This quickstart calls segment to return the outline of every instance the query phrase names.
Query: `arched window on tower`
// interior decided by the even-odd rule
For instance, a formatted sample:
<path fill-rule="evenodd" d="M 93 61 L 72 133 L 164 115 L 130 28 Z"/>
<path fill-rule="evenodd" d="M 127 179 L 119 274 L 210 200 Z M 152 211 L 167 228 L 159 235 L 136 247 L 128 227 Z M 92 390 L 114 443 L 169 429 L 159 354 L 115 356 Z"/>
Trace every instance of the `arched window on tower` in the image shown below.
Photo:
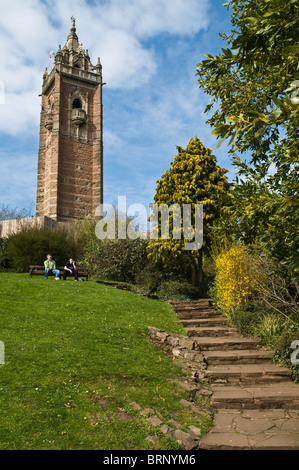
<path fill-rule="evenodd" d="M 78 127 L 83 126 L 86 122 L 86 113 L 84 109 L 83 108 L 83 103 L 81 99 L 82 98 L 76 97 L 72 102 L 72 121 L 74 125 Z"/>
<path fill-rule="evenodd" d="M 76 98 L 73 102 L 72 108 L 75 109 L 82 109 L 82 103 L 80 99 L 78 98 Z"/>
<path fill-rule="evenodd" d="M 81 69 L 82 67 L 82 65 L 81 60 L 77 60 L 79 61 L 76 61 L 73 65 L 74 68 Z"/>

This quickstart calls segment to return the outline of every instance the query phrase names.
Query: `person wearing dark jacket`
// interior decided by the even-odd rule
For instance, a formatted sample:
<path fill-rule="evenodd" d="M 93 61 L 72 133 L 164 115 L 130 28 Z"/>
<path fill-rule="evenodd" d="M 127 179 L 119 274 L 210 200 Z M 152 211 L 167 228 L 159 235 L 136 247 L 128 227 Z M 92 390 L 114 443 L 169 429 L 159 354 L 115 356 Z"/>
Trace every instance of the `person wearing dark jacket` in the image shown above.
<path fill-rule="evenodd" d="M 75 281 L 78 281 L 78 270 L 76 266 L 75 262 L 71 257 L 64 267 L 63 276 L 63 280 L 66 280 L 66 277 L 69 276 L 73 276 L 75 277 Z"/>

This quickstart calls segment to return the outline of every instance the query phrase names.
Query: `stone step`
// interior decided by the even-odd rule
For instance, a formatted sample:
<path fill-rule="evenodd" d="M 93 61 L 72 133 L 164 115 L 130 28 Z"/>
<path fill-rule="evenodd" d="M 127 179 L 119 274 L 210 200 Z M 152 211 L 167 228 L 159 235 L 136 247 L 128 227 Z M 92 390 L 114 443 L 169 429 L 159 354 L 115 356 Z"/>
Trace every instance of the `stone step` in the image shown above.
<path fill-rule="evenodd" d="M 262 349 L 244 350 L 229 350 L 225 351 L 221 350 L 214 350 L 204 351 L 204 358 L 208 365 L 227 364 L 233 364 L 237 362 L 239 364 L 249 364 L 247 363 L 255 364 L 269 360 L 273 358 L 273 353 L 274 352 Z"/>
<path fill-rule="evenodd" d="M 196 348 L 200 350 L 208 367 L 204 372 L 205 377 L 211 384 L 213 391 L 211 402 L 217 410 L 214 426 L 199 442 L 199 449 L 228 449 L 299 450 L 299 385 L 290 381 L 291 371 L 284 367 L 280 367 L 270 362 L 273 356 L 272 352 L 262 348 L 260 339 L 252 337 L 243 337 L 225 323 L 226 318 L 215 312 L 211 305 L 205 307 L 185 302 L 178 305 L 174 308 L 181 323 L 195 342 Z"/>
<path fill-rule="evenodd" d="M 198 308 L 205 307 L 211 307 L 212 305 L 212 300 L 210 299 L 201 299 L 194 301 L 190 301 L 174 302 L 172 303 L 172 307 L 175 308 L 189 308 L 200 307 Z"/>
<path fill-rule="evenodd" d="M 213 309 L 209 309 L 203 310 L 196 309 L 192 310 L 188 310 L 176 311 L 176 315 L 180 320 L 189 319 L 203 319 L 219 317 L 221 315 L 216 314 L 214 310 Z"/>
<path fill-rule="evenodd" d="M 261 347 L 261 340 L 257 338 L 249 337 L 230 336 L 218 337 L 192 337 L 197 342 L 199 350 L 203 351 L 208 350 L 220 350 L 227 351 L 225 350 L 258 349 Z"/>
<path fill-rule="evenodd" d="M 227 321 L 226 317 L 218 315 L 214 315 L 213 317 L 205 318 L 201 318 L 193 319 L 195 318 L 188 319 L 184 319 L 180 320 L 180 323 L 185 327 L 199 327 L 218 326 L 222 326 L 227 325 Z"/>
<path fill-rule="evenodd" d="M 214 419 L 214 425 L 209 433 L 208 433 L 199 441 L 199 448 L 207 450 L 299 450 L 299 410 L 293 411 L 281 409 L 269 410 L 246 410 L 232 409 L 230 410 L 219 410 Z"/>
<path fill-rule="evenodd" d="M 228 365 L 221 365 L 209 366 L 208 370 L 205 371 L 205 377 L 207 377 L 210 383 L 216 383 L 224 380 L 227 383 L 255 384 L 260 383 L 269 383 L 284 381 L 290 379 L 291 373 L 290 369 L 269 363 L 262 363 L 260 364 Z"/>
<path fill-rule="evenodd" d="M 299 450 L 299 412 L 294 410 L 299 410 L 299 385 L 290 381 L 291 371 L 270 362 L 274 353 L 262 348 L 261 340 L 255 337 L 244 337 L 226 325 L 226 318 L 216 313 L 212 306 L 184 302 L 174 308 L 181 324 L 187 329 L 189 335 L 195 342 L 195 350 L 200 350 L 208 366 L 204 373 L 205 378 L 211 383 L 212 391 L 212 403 L 217 410 L 214 426 L 199 442 L 199 449 L 230 449 Z"/>
<path fill-rule="evenodd" d="M 213 389 L 212 404 L 219 409 L 229 409 L 234 408 L 241 409 L 285 409 L 290 410 L 299 409 L 299 385 L 289 381 L 284 381 L 279 383 L 243 386 L 237 385 L 213 385 Z"/>
<path fill-rule="evenodd" d="M 236 334 L 237 330 L 233 328 L 229 328 L 225 326 L 222 327 L 218 326 L 213 326 L 215 327 L 198 327 L 186 328 L 188 335 L 189 336 L 194 337 L 192 336 L 201 337 L 216 337 L 231 336 Z"/>
<path fill-rule="evenodd" d="M 196 311 L 206 311 L 210 310 L 214 312 L 215 312 L 215 310 L 212 306 L 204 305 L 202 306 L 172 306 L 172 307 L 176 312 L 187 311 L 191 312 Z"/>

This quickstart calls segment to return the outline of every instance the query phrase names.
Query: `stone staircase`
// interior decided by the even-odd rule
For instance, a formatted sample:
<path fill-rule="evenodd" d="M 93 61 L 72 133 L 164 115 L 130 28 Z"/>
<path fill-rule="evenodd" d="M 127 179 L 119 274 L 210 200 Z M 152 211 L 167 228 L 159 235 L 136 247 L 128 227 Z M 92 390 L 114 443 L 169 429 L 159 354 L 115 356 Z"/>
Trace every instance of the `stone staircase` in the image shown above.
<path fill-rule="evenodd" d="M 203 299 L 196 301 L 175 303 L 173 307 L 181 323 L 186 329 L 190 337 L 195 340 L 205 359 L 207 366 L 205 377 L 210 383 L 213 390 L 212 403 L 217 410 L 212 430 L 202 438 L 199 445 L 201 449 L 227 449 L 294 450 L 299 450 L 299 385 L 292 382 L 290 369 L 274 364 L 271 360 L 273 355 L 270 351 L 263 348 L 258 338 L 241 336 L 236 329 L 229 327 L 226 317 L 215 312 L 209 299 Z"/>

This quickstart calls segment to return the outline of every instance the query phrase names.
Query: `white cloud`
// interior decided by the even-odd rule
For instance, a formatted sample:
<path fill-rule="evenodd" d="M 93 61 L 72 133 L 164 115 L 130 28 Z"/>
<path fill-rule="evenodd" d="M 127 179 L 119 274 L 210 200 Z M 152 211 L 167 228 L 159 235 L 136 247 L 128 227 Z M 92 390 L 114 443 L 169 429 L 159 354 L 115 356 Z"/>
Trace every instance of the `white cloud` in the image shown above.
<path fill-rule="evenodd" d="M 208 0 L 188 0 L 187 4 L 185 0 L 113 0 L 103 4 L 97 8 L 100 17 L 110 28 L 126 29 L 142 39 L 154 36 L 161 33 L 165 33 L 182 35 L 192 35 L 196 33 L 201 29 L 207 27 L 207 15 L 209 3 Z"/>
<path fill-rule="evenodd" d="M 13 93 L 5 92 L 5 101 L 3 105 L 1 105 L 0 122 L 0 128 L 2 132 L 20 137 L 20 133 L 26 131 L 26 135 L 31 134 L 38 135 L 39 129 L 38 130 L 40 105 L 37 90 L 34 94 L 32 91 L 25 91 L 21 93 Z"/>
<path fill-rule="evenodd" d="M 0 204 L 2 203 L 7 204 L 12 207 L 18 205 L 20 209 L 27 205 L 22 202 L 24 201 L 29 201 L 29 206 L 35 201 L 36 191 L 36 185 L 37 163 L 36 155 L 24 154 L 11 155 L 10 153 L 2 151 L 0 155 L 1 164 L 0 179 Z"/>
<path fill-rule="evenodd" d="M 121 146 L 125 144 L 125 142 L 117 133 L 112 131 L 108 129 L 104 129 L 104 135 L 105 145 L 110 148 L 109 149 L 110 151 L 114 151 L 117 149 L 121 148 Z"/>
<path fill-rule="evenodd" d="M 13 61 L 17 60 L 21 64 L 28 60 L 33 63 L 38 62 L 43 60 L 45 51 L 49 48 L 49 39 L 55 39 L 57 42 L 57 32 L 50 23 L 45 6 L 42 1 L 36 0 L 12 0 L 8 2 L 1 0 L 0 3 L 1 12 L 0 21 L 1 39 L 2 41 L 1 48 L 4 52 L 8 52 L 8 58 Z"/>
<path fill-rule="evenodd" d="M 57 50 L 59 43 L 64 46 L 70 25 L 70 15 L 77 17 L 77 31 L 80 41 L 88 49 L 93 61 L 97 62 L 97 55 L 101 56 L 105 81 L 109 84 L 110 89 L 130 89 L 142 86 L 157 74 L 157 53 L 146 45 L 145 41 L 160 34 L 192 35 L 207 26 L 207 18 L 208 0 L 188 0 L 187 6 L 185 0 L 120 0 L 100 1 L 91 3 L 86 0 L 25 0 L 10 0 L 0 0 L 0 39 L 1 47 L 0 66 L 1 74 L 0 79 L 5 85 L 5 104 L 1 106 L 0 129 L 5 132 L 14 135 L 32 128 L 32 120 L 36 123 L 34 116 L 39 116 L 39 111 L 35 97 L 41 90 L 43 69 L 48 65 L 49 51 Z"/>
<path fill-rule="evenodd" d="M 153 52 L 142 47 L 141 43 L 133 36 L 123 30 L 108 30 L 100 42 L 102 52 L 101 59 L 103 66 L 104 74 L 104 78 L 111 88 L 124 88 L 128 89 L 137 87 L 145 83 L 155 74 L 157 69 Z"/>

